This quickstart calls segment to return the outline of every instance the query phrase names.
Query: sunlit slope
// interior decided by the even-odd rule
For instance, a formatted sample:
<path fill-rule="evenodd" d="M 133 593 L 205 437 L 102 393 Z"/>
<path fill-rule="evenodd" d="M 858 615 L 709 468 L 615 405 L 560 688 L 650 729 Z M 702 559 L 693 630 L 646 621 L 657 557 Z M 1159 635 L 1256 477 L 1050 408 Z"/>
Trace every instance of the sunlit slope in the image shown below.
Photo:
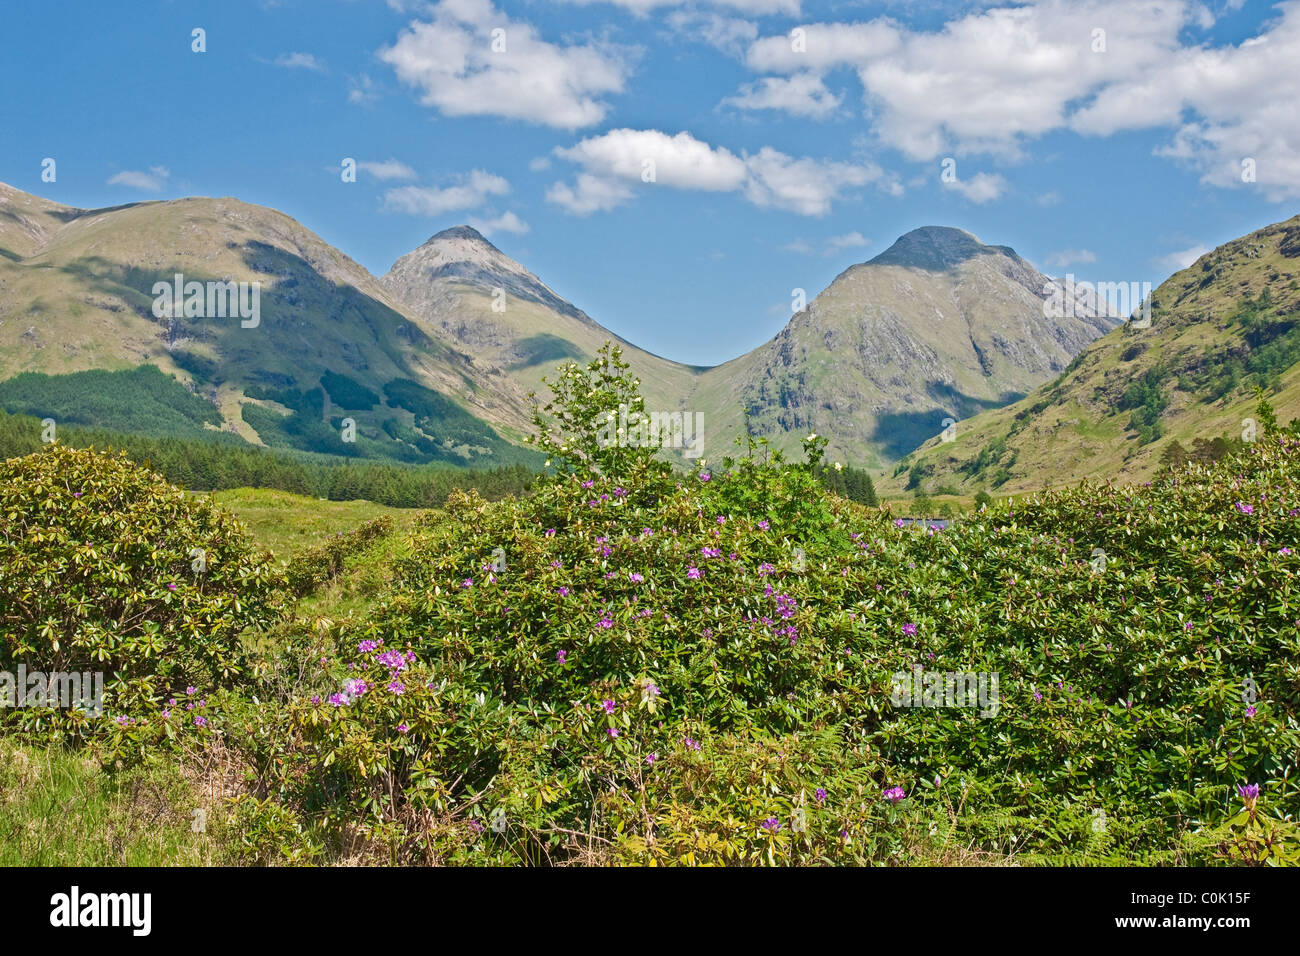
<path fill-rule="evenodd" d="M 1254 384 L 1265 384 L 1281 422 L 1300 414 L 1300 232 L 1300 215 L 1220 246 L 1160 285 L 1153 293 L 1150 328 L 1124 325 L 1088 346 L 1063 375 L 1012 406 L 980 414 L 957 424 L 955 441 L 932 440 L 913 457 L 923 471 L 922 487 L 930 491 L 946 485 L 968 492 L 983 486 L 1006 493 L 1072 483 L 1086 477 L 1142 479 L 1154 472 L 1171 441 L 1190 449 L 1197 439 L 1242 438 L 1255 411 Z M 908 476 L 900 474 L 882 486 L 896 492 Z"/>

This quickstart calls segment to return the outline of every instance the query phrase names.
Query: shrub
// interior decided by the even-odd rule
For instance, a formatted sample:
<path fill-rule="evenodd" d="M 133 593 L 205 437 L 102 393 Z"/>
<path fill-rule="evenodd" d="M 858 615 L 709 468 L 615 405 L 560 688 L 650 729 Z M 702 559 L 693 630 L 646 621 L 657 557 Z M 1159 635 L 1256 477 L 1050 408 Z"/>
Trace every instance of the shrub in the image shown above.
<path fill-rule="evenodd" d="M 121 455 L 56 446 L 0 465 L 0 670 L 25 664 L 29 671 L 106 671 L 106 698 L 119 716 L 189 686 L 238 682 L 245 667 L 238 634 L 245 628 L 272 620 L 277 579 L 267 556 L 254 547 L 240 524 L 206 499 L 194 499 Z M 66 714 L 74 723 L 85 716 Z"/>
<path fill-rule="evenodd" d="M 1211 832 L 1233 818 L 1235 786 L 1259 783 L 1259 813 L 1280 822 L 1299 812 L 1295 625 L 1299 476 L 1292 439 L 1261 442 L 1242 457 L 1131 489 L 1087 485 L 976 514 L 944 532 L 896 526 L 819 490 L 820 440 L 810 437 L 805 465 L 749 456 L 675 479 L 626 459 L 621 475 L 584 469 L 605 450 L 595 447 L 523 503 L 453 495 L 444 514 L 423 522 L 386 595 L 367 617 L 331 624 L 339 650 L 288 707 L 295 744 L 269 761 L 275 791 L 346 846 L 359 830 L 406 861 L 551 862 L 582 860 L 673 863 L 898 862 L 944 854 L 948 839 L 994 854 L 1013 849 L 1027 862 L 1212 861 L 1267 842 L 1286 855 L 1291 827 L 1271 824 L 1248 846 Z M 893 707 L 891 676 L 915 668 L 1000 675 L 1000 711 L 990 717 L 969 709 Z M 1102 574 L 1089 561 L 1095 546 L 1111 559 Z"/>

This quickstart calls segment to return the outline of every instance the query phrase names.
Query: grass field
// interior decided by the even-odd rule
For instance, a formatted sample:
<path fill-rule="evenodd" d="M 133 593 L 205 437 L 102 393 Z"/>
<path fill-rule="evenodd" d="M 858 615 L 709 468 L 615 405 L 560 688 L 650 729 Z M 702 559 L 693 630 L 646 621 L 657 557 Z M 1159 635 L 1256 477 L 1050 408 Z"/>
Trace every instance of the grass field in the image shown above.
<path fill-rule="evenodd" d="M 329 536 L 351 530 L 364 522 L 386 514 L 392 516 L 398 528 L 404 528 L 418 514 L 418 510 L 393 508 L 366 501 L 337 502 L 303 496 L 275 490 L 243 488 L 200 494 L 212 499 L 236 515 L 247 527 L 259 544 L 270 550 L 279 558 L 290 558 L 303 551 L 323 543 Z"/>
<path fill-rule="evenodd" d="M 210 808 L 174 763 L 164 763 L 115 775 L 106 774 L 97 763 L 58 747 L 44 749 L 20 746 L 0 737 L 0 866 L 196 866 L 214 863 L 216 843 L 206 830 Z M 214 823 L 221 814 L 211 812 Z"/>

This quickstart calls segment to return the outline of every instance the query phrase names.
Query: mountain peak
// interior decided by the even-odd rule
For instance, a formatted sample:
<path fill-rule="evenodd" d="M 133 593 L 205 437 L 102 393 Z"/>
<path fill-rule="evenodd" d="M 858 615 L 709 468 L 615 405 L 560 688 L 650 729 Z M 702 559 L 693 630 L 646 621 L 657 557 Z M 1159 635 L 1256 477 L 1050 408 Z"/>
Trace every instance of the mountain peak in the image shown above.
<path fill-rule="evenodd" d="M 441 231 L 431 237 L 425 244 L 448 240 L 469 240 L 481 242 L 490 246 L 492 245 L 480 232 L 468 225 L 459 225 Z"/>
<path fill-rule="evenodd" d="M 980 255 L 999 254 L 1016 257 L 1014 250 L 1005 246 L 989 246 L 967 231 L 953 227 L 931 225 L 914 229 L 900 237 L 884 252 L 870 260 L 868 264 L 904 266 L 932 271 L 948 271 L 963 262 Z"/>
<path fill-rule="evenodd" d="M 460 225 L 438 232 L 416 249 L 399 258 L 381 281 L 392 292 L 406 301 L 419 303 L 428 295 L 431 283 L 438 280 L 475 287 L 490 294 L 501 288 L 511 296 L 539 303 L 558 312 L 590 322 L 575 306 L 561 298 L 522 265 L 501 251 L 477 230 L 469 225 Z"/>

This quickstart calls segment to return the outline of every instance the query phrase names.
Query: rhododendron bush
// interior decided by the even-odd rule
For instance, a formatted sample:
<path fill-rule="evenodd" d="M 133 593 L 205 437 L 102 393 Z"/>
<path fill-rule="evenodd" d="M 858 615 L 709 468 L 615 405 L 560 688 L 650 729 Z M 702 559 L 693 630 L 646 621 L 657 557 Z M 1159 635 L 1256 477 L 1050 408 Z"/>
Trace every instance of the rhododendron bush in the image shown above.
<path fill-rule="evenodd" d="M 1296 437 L 1275 429 L 1239 459 L 1164 474 L 1145 487 L 1086 486 L 974 512 L 942 531 L 912 526 L 824 493 L 815 473 L 825 441 L 809 435 L 804 462 L 788 463 L 752 439 L 733 457 L 675 471 L 648 447 L 606 449 L 583 433 L 546 437 L 552 472 L 529 499 L 489 503 L 463 492 L 423 518 L 395 557 L 385 593 L 364 613 L 333 618 L 296 612 L 255 630 L 252 691 L 212 677 L 207 738 L 240 755 L 248 782 L 230 817 L 247 860 L 368 858 L 396 862 L 865 863 L 966 862 L 979 858 L 1066 862 L 1295 862 L 1300 678 L 1300 495 Z M 640 408 L 616 349 L 587 366 L 567 365 L 557 395 L 570 433 L 618 404 Z M 896 674 L 969 672 L 996 677 L 997 707 L 899 706 Z"/>

